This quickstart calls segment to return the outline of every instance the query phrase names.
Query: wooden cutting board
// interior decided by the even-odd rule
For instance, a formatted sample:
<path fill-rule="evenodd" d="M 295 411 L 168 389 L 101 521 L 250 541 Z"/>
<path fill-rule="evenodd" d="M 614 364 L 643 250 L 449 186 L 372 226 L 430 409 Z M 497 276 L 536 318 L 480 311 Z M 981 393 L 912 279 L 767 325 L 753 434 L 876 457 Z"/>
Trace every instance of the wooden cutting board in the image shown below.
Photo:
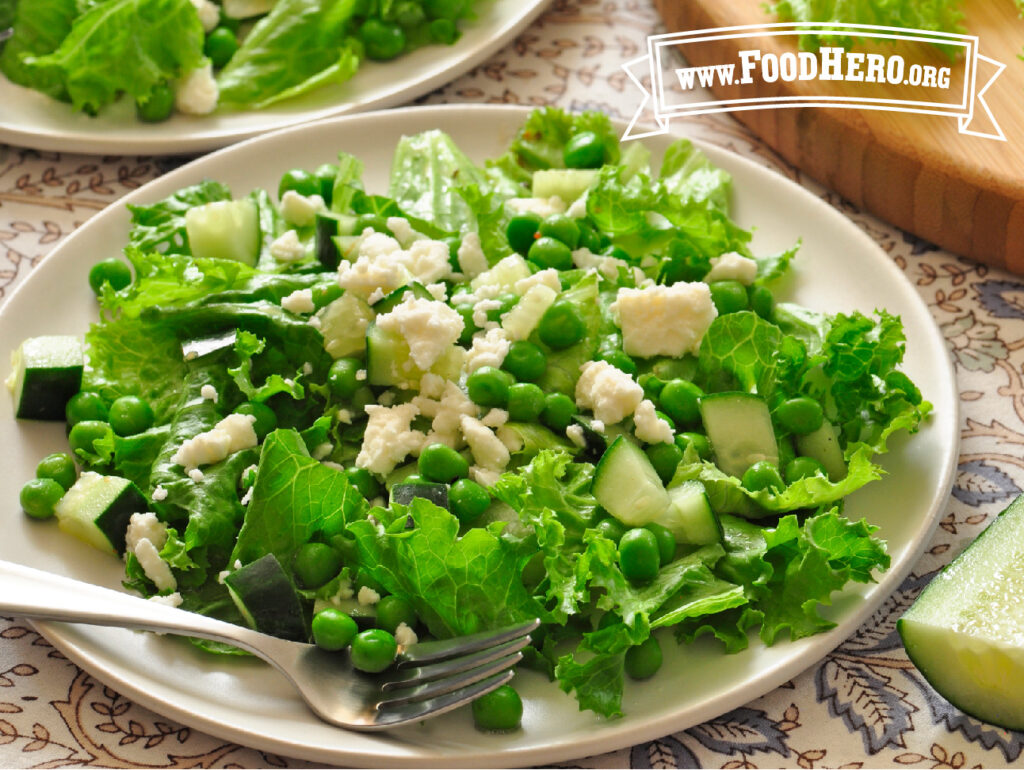
<path fill-rule="evenodd" d="M 1024 62 L 1017 57 L 1024 49 L 1024 21 L 1018 16 L 1012 0 L 966 0 L 964 9 L 967 34 L 979 36 L 979 52 L 1008 66 L 984 95 L 1007 140 L 1001 141 L 960 134 L 954 117 L 856 109 L 801 108 L 753 110 L 733 113 L 784 158 L 859 207 L 952 252 L 1024 274 Z M 654 0 L 671 32 L 777 22 L 762 9 L 763 0 Z M 728 40 L 686 47 L 690 67 L 738 61 L 738 50 L 756 48 L 778 54 L 797 50 L 794 38 L 761 37 L 756 40 Z M 821 83 L 779 81 L 758 86 L 758 96 L 805 96 L 820 93 Z M 735 96 L 737 92 L 718 85 L 713 87 L 717 99 Z M 963 78 L 964 62 L 953 63 L 953 79 Z M 938 50 L 929 54 L 937 65 L 950 65 Z M 914 61 L 922 61 L 921 48 L 917 48 Z M 979 69 L 979 87 L 986 71 Z M 892 46 L 875 50 L 892 53 Z"/>

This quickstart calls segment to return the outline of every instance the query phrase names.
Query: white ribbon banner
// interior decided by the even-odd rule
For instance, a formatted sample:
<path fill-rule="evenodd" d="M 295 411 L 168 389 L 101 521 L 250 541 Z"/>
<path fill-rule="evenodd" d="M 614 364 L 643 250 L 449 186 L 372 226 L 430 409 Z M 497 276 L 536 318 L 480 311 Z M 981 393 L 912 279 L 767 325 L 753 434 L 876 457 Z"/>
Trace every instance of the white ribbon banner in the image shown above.
<path fill-rule="evenodd" d="M 893 111 L 956 117 L 960 134 L 1007 141 L 983 96 L 1006 66 L 980 53 L 978 36 L 860 24 L 779 23 L 700 30 L 649 36 L 647 55 L 622 65 L 626 73 L 643 93 L 643 101 L 622 139 L 626 140 L 667 133 L 672 117 L 750 110 L 807 107 L 850 108 Z M 870 54 L 823 42 L 815 52 L 788 45 L 785 53 L 761 52 L 765 38 L 787 38 L 797 42 L 804 36 L 829 40 L 911 41 L 938 45 L 957 54 L 941 64 L 935 55 L 922 56 L 928 63 L 913 62 L 907 52 L 882 51 L 877 45 Z M 679 66 L 678 54 L 687 59 L 687 47 L 720 43 L 728 40 L 730 48 L 749 39 L 749 47 L 740 46 L 737 59 L 705 66 Z M 767 84 L 774 89 L 801 81 L 819 84 L 812 94 L 764 96 L 743 87 Z M 651 111 L 658 129 L 640 132 L 637 125 Z M 713 85 L 729 90 L 729 98 L 703 99 Z M 988 128 L 971 127 L 980 109 L 989 120 Z M 650 90 L 643 83 L 649 77 Z M 896 87 L 905 93 L 894 95 Z"/>

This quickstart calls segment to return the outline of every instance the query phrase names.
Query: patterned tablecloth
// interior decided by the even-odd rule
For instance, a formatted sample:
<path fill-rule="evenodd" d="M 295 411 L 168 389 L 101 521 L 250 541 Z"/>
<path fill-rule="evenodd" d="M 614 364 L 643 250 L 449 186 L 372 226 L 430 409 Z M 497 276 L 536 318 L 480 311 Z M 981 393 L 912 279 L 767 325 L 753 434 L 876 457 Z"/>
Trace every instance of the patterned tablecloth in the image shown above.
<path fill-rule="evenodd" d="M 779 160 L 766 146 L 728 117 L 705 116 L 674 124 L 678 130 L 746 155 L 807 187 L 854 220 L 892 258 L 929 307 L 952 351 L 961 401 L 961 453 L 955 485 L 935 533 L 911 576 L 860 631 L 812 668 L 766 696 L 700 726 L 610 754 L 577 760 L 585 767 L 993 767 L 1020 763 L 1024 735 L 998 730 L 967 717 L 935 694 L 910 664 L 895 632 L 895 620 L 936 571 L 960 551 L 1024 487 L 1024 374 L 1024 284 L 1018 278 L 942 251 L 856 210 Z M 0 617 L 0 767 L 106 766 L 127 767 L 293 767 L 306 763 L 234 745 L 173 722 L 136 705 L 69 663 L 24 621 Z M 628 120 L 636 106 L 636 94 L 619 65 L 644 53 L 646 36 L 661 31 L 657 15 L 647 0 L 560 0 L 541 19 L 482 66 L 421 101 L 554 104 L 573 109 L 599 109 Z M 120 197 L 182 161 L 156 157 L 91 157 L 0 146 L 0 294 L 6 295 L 77 226 Z"/>

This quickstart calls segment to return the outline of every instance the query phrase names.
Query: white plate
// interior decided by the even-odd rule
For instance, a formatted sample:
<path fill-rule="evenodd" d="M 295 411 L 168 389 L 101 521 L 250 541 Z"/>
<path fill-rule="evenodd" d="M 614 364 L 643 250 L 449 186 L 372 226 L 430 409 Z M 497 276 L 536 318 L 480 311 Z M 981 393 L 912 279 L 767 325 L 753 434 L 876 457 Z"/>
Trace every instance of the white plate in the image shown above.
<path fill-rule="evenodd" d="M 737 219 L 746 226 L 756 226 L 755 250 L 767 254 L 803 238 L 804 246 L 783 294 L 812 307 L 832 311 L 883 307 L 901 315 L 909 338 L 906 370 L 935 405 L 935 415 L 913 440 L 897 439 L 884 463 L 890 474 L 848 499 L 850 517 L 867 516 L 888 542 L 894 564 L 874 585 L 851 587 L 826 611 L 839 625 L 828 633 L 767 648 L 755 640 L 747 652 L 727 657 L 710 639 L 683 650 L 669 643 L 666 666 L 652 681 L 627 686 L 624 718 L 610 722 L 578 711 L 575 700 L 539 676 L 525 671 L 518 681 L 527 706 L 522 730 L 508 735 L 481 735 L 465 711 L 386 734 L 357 734 L 329 727 L 308 712 L 279 675 L 255 661 L 214 659 L 181 642 L 119 630 L 45 624 L 44 633 L 62 651 L 101 680 L 140 703 L 191 726 L 240 743 L 317 762 L 363 766 L 504 766 L 545 764 L 637 744 L 708 720 L 767 692 L 816 662 L 853 632 L 901 582 L 922 549 L 945 505 L 957 456 L 957 399 L 951 365 L 942 337 L 918 295 L 891 261 L 863 232 L 815 196 L 773 172 L 718 149 L 705 148 L 713 160 L 734 174 Z M 473 159 L 499 154 L 527 113 L 509 107 L 411 108 L 328 121 L 259 138 L 200 159 L 152 182 L 92 219 L 41 263 L 0 311 L 0 351 L 13 349 L 25 336 L 81 332 L 96 310 L 85 278 L 90 265 L 125 242 L 128 218 L 123 202 L 151 202 L 206 177 L 225 181 L 240 195 L 255 186 L 275 187 L 280 172 L 290 167 L 313 167 L 345 147 L 366 162 L 368 189 L 384 190 L 392 149 L 401 135 L 431 128 L 447 130 Z M 17 510 L 16 489 L 33 474 L 37 459 L 64 446 L 63 426 L 14 421 L 10 399 L 0 398 L 0 449 L 10 481 L 4 493 L 9 518 L 0 543 L 0 557 L 109 586 L 119 585 L 120 564 L 59 533 L 51 524 L 30 521 Z M 668 143 L 662 139 L 649 141 L 657 150 Z"/>
<path fill-rule="evenodd" d="M 379 109 L 410 101 L 444 85 L 479 64 L 511 41 L 540 14 L 550 0 L 487 0 L 480 4 L 478 19 L 462 23 L 463 34 L 453 46 L 426 46 L 390 63 L 365 62 L 350 81 L 325 87 L 263 110 L 223 111 L 207 116 L 174 115 L 169 121 L 148 125 L 137 120 L 130 100 L 122 99 L 93 118 L 39 92 L 16 85 L 0 74 L 0 142 L 43 150 L 103 154 L 192 154 L 218 148 L 267 132 L 328 117 Z"/>

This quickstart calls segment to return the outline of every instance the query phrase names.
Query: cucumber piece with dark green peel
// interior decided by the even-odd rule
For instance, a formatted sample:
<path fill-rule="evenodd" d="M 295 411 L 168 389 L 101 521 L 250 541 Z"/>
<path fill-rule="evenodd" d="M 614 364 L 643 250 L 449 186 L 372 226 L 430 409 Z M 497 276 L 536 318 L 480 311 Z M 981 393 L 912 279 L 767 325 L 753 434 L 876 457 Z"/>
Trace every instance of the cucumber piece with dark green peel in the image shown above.
<path fill-rule="evenodd" d="M 307 625 L 301 600 L 292 580 L 271 552 L 258 559 L 230 573 L 224 577 L 224 584 L 247 624 L 256 631 L 280 638 L 303 642 L 308 641 Z"/>
<path fill-rule="evenodd" d="M 419 299 L 434 300 L 433 295 L 420 283 L 414 282 L 398 288 L 397 288 L 379 300 L 371 306 L 377 316 L 391 312 L 408 296 Z"/>
<path fill-rule="evenodd" d="M 1024 615 L 1019 611 L 1024 590 L 1024 496 L 1018 498 L 964 551 L 938 574 L 896 624 L 909 658 L 937 692 L 962 711 L 988 723 L 1013 730 L 1024 730 Z"/>
<path fill-rule="evenodd" d="M 341 259 L 341 254 L 335 240 L 336 236 L 346 236 L 354 234 L 356 220 L 354 216 L 328 212 L 318 212 L 315 217 L 314 230 L 314 252 L 319 262 L 327 269 L 336 271 Z"/>
<path fill-rule="evenodd" d="M 428 500 L 438 506 L 447 510 L 449 508 L 448 485 L 441 483 L 419 482 L 415 483 L 398 483 L 390 488 L 390 502 L 406 505 L 410 504 L 414 498 L 420 497 Z"/>
<path fill-rule="evenodd" d="M 671 501 L 660 478 L 644 451 L 625 436 L 618 436 L 609 446 L 595 468 L 592 487 L 592 492 L 598 503 L 623 524 L 633 527 L 638 527 L 657 520 L 669 507 Z"/>
<path fill-rule="evenodd" d="M 54 508 L 60 529 L 90 545 L 109 553 L 123 554 L 126 548 L 125 535 L 132 514 L 149 511 L 149 504 L 135 484 L 126 478 L 102 475 L 94 472 L 83 472 Z"/>
<path fill-rule="evenodd" d="M 80 390 L 84 364 L 84 349 L 81 339 L 73 336 L 41 336 L 25 340 L 12 354 L 12 372 L 6 383 L 13 393 L 16 417 L 24 419 L 55 420 L 64 420 L 67 401 Z"/>

